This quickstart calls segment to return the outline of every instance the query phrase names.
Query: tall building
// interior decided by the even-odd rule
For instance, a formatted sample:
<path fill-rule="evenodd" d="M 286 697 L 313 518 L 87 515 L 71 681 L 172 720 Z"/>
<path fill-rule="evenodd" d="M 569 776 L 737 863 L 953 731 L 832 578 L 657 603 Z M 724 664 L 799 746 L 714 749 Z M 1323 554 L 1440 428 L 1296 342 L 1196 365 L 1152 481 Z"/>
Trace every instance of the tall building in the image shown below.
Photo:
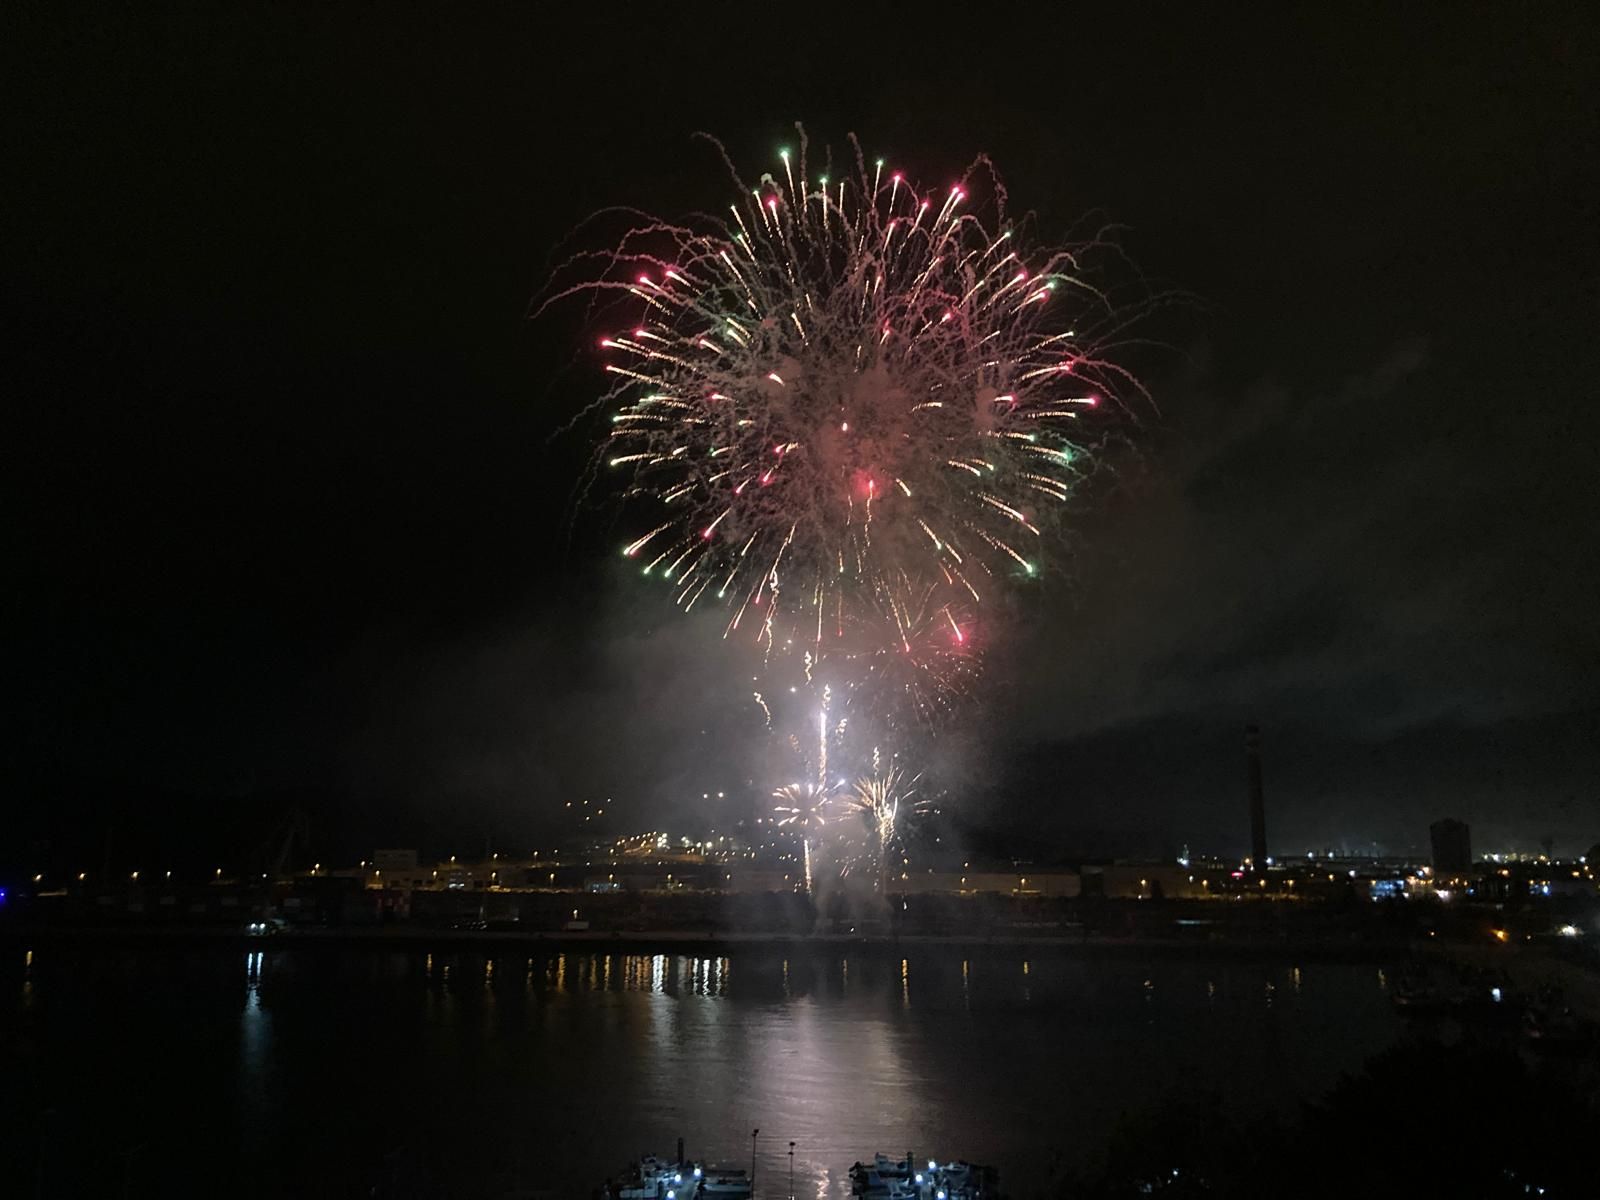
<path fill-rule="evenodd" d="M 1268 856 L 1265 825 L 1264 798 L 1260 752 L 1260 731 L 1257 725 L 1251 724 L 1246 727 L 1246 744 L 1248 768 L 1250 821 L 1251 825 L 1251 858 L 1253 869 L 1257 871 L 1265 871 L 1268 863 Z"/>
<path fill-rule="evenodd" d="M 1462 821 L 1446 818 L 1433 823 L 1430 828 L 1433 867 L 1436 874 L 1470 871 L 1472 865 L 1472 858 L 1469 826 Z"/>

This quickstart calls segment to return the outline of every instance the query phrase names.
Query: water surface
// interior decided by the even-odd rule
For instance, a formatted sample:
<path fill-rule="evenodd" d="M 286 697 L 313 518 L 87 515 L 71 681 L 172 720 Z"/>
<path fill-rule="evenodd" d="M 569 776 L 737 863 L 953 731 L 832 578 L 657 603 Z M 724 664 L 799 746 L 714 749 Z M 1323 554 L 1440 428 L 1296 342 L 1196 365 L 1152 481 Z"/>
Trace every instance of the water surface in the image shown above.
<path fill-rule="evenodd" d="M 42 1161 L 46 1195 L 358 1196 L 400 1183 L 394 1194 L 481 1196 L 535 1184 L 580 1197 L 642 1152 L 668 1153 L 681 1135 L 691 1157 L 748 1166 L 755 1128 L 759 1193 L 787 1196 L 790 1140 L 794 1142 L 794 1192 L 804 1200 L 847 1197 L 849 1164 L 878 1150 L 995 1163 L 1013 1196 L 1039 1194 L 1056 1166 L 1088 1163 L 1122 1113 L 1208 1093 L 1243 1116 L 1309 1100 L 1399 1036 L 1379 964 L 1244 962 L 1188 957 L 922 949 L 907 954 L 742 950 L 730 956 L 485 953 L 298 946 L 246 951 L 144 947 L 37 949 L 30 964 L 9 946 L 0 968 L 6 1181 L 32 1183 Z"/>

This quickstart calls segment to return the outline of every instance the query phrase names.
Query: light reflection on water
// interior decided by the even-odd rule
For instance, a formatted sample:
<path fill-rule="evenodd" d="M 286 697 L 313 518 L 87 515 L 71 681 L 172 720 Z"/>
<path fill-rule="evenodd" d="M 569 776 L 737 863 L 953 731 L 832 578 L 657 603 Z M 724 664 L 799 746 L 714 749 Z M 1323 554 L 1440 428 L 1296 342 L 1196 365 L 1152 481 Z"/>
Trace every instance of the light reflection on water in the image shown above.
<path fill-rule="evenodd" d="M 468 1190 L 541 1182 L 578 1197 L 644 1151 L 668 1153 L 682 1135 L 692 1157 L 749 1166 L 749 1131 L 757 1127 L 758 1192 L 767 1197 L 786 1194 L 791 1139 L 797 1192 L 808 1200 L 847 1197 L 849 1164 L 874 1152 L 961 1157 L 998 1164 L 1013 1196 L 1041 1191 L 1054 1163 L 1083 1164 L 1123 1113 L 1204 1089 L 1247 1111 L 1309 1099 L 1397 1036 L 1399 1028 L 1373 964 L 1275 963 L 983 952 L 827 953 L 798 948 L 732 955 L 483 953 L 275 948 L 239 957 L 219 951 L 41 954 L 10 994 L 16 1011 L 48 1016 L 31 1028 L 41 1052 L 21 1062 L 22 1083 L 75 1117 L 86 1141 L 159 1143 L 191 1130 L 169 1159 L 203 1174 L 206 1153 L 242 1155 L 267 1194 L 294 1194 L 315 1178 L 318 1193 L 362 1194 L 386 1173 L 469 1182 Z M 93 1099 L 135 1093 L 150 1068 L 144 1045 L 164 1045 L 160 1068 L 191 1109 L 153 1116 Z M 58 1082 L 92 1069 L 103 1087 L 75 1094 Z M 122 1014 L 115 1027 L 95 1019 L 108 1010 Z"/>

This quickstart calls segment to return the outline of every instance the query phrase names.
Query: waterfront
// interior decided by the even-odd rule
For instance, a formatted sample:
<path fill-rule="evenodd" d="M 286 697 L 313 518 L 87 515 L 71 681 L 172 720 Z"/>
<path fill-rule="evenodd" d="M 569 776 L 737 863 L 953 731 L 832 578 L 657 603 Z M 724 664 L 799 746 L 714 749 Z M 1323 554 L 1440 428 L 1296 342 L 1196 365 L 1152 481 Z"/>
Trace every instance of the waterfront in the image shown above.
<path fill-rule="evenodd" d="M 33 1179 L 42 1151 L 48 1194 L 188 1195 L 223 1181 L 238 1195 L 360 1195 L 396 1179 L 429 1195 L 487 1196 L 518 1181 L 581 1196 L 640 1152 L 667 1151 L 681 1134 L 693 1156 L 745 1164 L 758 1126 L 758 1194 L 787 1194 L 788 1142 L 795 1141 L 795 1193 L 806 1200 L 848 1195 L 847 1167 L 877 1149 L 994 1162 L 1013 1196 L 1038 1194 L 1058 1166 L 1081 1167 L 1125 1114 L 1210 1094 L 1236 1113 L 1288 1111 L 1403 1035 L 1386 995 L 1383 962 L 1241 961 L 1192 956 L 951 951 L 737 950 L 725 956 L 274 946 L 255 948 L 47 944 L 27 955 L 10 944 L 3 963 L 6 1179 Z"/>

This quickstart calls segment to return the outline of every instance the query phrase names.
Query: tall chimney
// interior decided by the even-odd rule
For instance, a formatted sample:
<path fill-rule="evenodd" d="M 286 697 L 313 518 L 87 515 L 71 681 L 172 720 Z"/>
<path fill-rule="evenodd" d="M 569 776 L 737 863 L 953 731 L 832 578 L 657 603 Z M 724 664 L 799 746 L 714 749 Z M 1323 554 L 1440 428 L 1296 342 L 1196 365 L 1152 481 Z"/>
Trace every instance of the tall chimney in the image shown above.
<path fill-rule="evenodd" d="M 1245 735 L 1248 767 L 1251 837 L 1251 855 L 1253 871 L 1260 872 L 1266 871 L 1268 857 L 1265 826 L 1264 799 L 1260 753 L 1260 730 L 1256 724 L 1246 725 Z"/>

